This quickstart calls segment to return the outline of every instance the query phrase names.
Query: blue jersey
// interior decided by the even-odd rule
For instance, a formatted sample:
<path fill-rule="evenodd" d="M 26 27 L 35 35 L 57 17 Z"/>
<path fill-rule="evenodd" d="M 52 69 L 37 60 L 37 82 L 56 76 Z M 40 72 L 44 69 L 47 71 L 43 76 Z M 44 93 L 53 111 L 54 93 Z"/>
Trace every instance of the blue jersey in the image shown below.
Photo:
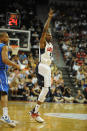
<path fill-rule="evenodd" d="M 2 52 L 2 50 L 3 46 L 7 46 L 3 43 L 0 43 L 0 70 L 7 70 L 8 68 L 8 66 L 4 63 L 3 63 L 1 54 Z"/>
<path fill-rule="evenodd" d="M 8 67 L 4 62 L 3 64 L 2 58 L 2 54 L 1 56 L 3 46 L 5 46 L 5 44 L 1 43 L 0 44 L 0 91 L 6 92 L 8 94 L 9 87 L 8 83 L 8 79 L 7 76 L 6 71 L 8 68 Z"/>

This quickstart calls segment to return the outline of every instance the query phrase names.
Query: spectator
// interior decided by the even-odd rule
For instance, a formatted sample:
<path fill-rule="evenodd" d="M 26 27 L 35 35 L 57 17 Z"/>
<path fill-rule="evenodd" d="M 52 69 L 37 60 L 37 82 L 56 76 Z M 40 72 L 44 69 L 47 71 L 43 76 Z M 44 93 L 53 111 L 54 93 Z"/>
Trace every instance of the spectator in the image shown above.
<path fill-rule="evenodd" d="M 22 51 L 20 55 L 19 58 L 20 56 L 20 61 L 23 61 L 26 57 L 27 59 L 27 55 L 23 52 Z"/>
<path fill-rule="evenodd" d="M 23 98 L 23 100 L 28 101 L 28 99 L 29 101 L 30 91 L 28 87 L 27 88 L 25 84 L 22 92 Z"/>
<path fill-rule="evenodd" d="M 65 103 L 68 102 L 69 103 L 73 103 L 74 99 L 73 95 L 72 97 L 71 89 L 69 87 L 65 87 L 63 94 L 63 98 Z"/>
<path fill-rule="evenodd" d="M 56 102 L 61 102 L 59 103 L 64 102 L 64 99 L 62 97 L 62 93 L 60 89 L 56 89 L 54 95 L 53 101 Z"/>
<path fill-rule="evenodd" d="M 82 103 L 82 104 L 86 102 L 87 101 L 84 95 L 81 91 L 82 90 L 77 90 L 77 94 L 75 100 L 74 99 L 75 103 Z"/>

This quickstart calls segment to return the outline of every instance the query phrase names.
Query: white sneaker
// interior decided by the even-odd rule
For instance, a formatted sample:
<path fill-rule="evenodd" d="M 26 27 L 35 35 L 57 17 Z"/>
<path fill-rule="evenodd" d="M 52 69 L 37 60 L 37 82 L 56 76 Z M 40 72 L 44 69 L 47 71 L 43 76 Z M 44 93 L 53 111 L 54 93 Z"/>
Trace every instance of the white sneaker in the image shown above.
<path fill-rule="evenodd" d="M 30 111 L 29 113 L 33 119 L 34 118 L 37 122 L 42 123 L 45 121 L 39 116 L 39 113 L 33 113 L 33 111 Z"/>
<path fill-rule="evenodd" d="M 2 116 L 0 120 L 0 121 L 9 125 L 12 127 L 15 127 L 16 125 L 16 124 L 13 120 L 9 120 L 11 119 L 7 116 Z"/>
<path fill-rule="evenodd" d="M 37 122 L 42 123 L 45 121 L 39 116 L 38 115 L 35 119 Z"/>

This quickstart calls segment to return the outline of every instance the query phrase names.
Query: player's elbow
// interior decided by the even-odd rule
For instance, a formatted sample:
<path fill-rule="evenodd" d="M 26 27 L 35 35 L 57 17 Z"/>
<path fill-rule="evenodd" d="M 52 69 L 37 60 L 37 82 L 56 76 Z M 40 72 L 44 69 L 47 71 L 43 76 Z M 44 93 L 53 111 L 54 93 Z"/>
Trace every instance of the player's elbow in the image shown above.
<path fill-rule="evenodd" d="M 2 59 L 3 63 L 7 64 L 8 63 L 8 59 L 7 59 L 4 57 L 2 57 Z"/>

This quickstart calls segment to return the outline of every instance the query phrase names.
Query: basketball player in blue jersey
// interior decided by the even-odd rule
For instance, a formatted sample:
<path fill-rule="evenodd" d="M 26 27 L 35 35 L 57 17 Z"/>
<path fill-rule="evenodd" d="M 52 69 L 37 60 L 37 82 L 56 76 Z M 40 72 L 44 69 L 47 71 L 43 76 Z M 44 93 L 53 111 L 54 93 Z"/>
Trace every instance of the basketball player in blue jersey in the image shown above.
<path fill-rule="evenodd" d="M 20 66 L 17 64 L 13 62 L 8 59 L 8 46 L 7 46 L 9 41 L 9 37 L 7 33 L 6 32 L 2 32 L 1 34 L 0 32 L 0 85 L 1 99 L 1 104 L 3 112 L 3 114 L 0 120 L 1 122 L 6 123 L 11 126 L 14 127 L 16 126 L 15 122 L 9 119 L 11 118 L 8 116 L 8 93 L 9 87 L 6 73 L 8 68 L 8 65 L 18 69 L 20 69 Z"/>
<path fill-rule="evenodd" d="M 42 123 L 43 122 L 45 121 L 40 117 L 39 112 L 40 105 L 43 103 L 49 90 L 49 87 L 51 87 L 51 69 L 50 64 L 51 66 L 52 56 L 53 46 L 51 42 L 52 38 L 52 36 L 50 32 L 48 30 L 51 20 L 53 16 L 53 11 L 51 8 L 48 15 L 48 18 L 45 24 L 42 34 L 40 41 L 40 59 L 39 64 L 37 68 L 38 72 L 38 81 L 39 85 L 43 88 L 42 89 L 38 98 L 38 100 L 36 106 L 32 109 L 33 110 L 29 112 L 32 117 L 33 118 L 38 122 Z"/>

